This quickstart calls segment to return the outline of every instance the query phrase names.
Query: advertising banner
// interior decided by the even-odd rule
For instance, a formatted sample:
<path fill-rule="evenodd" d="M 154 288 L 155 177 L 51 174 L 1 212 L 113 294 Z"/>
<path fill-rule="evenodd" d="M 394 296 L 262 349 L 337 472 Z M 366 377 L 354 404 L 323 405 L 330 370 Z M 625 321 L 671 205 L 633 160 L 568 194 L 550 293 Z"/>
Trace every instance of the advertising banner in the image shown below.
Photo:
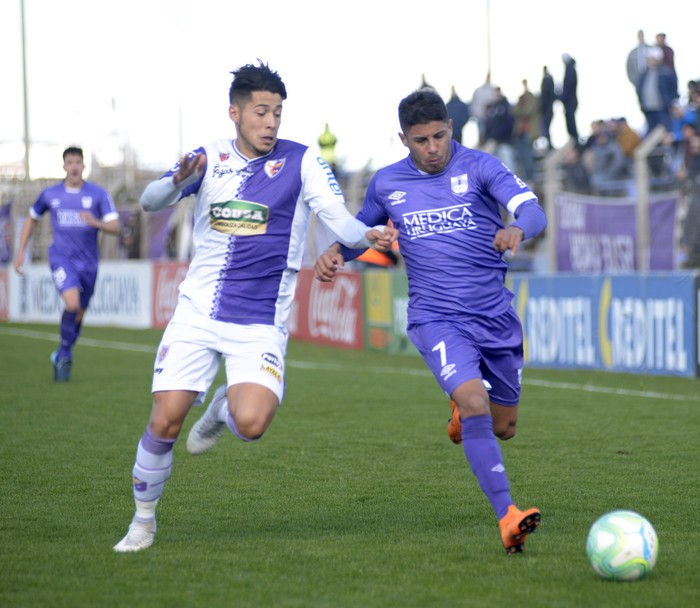
<path fill-rule="evenodd" d="M 152 327 L 157 328 L 164 328 L 171 318 L 178 300 L 179 286 L 186 274 L 189 266 L 188 262 L 153 262 Z"/>
<path fill-rule="evenodd" d="M 7 321 L 9 316 L 9 304 L 8 271 L 0 268 L 0 321 Z M 14 272 L 12 269 L 10 272 Z"/>
<path fill-rule="evenodd" d="M 391 354 L 407 354 L 418 355 L 417 351 L 408 338 L 406 326 L 407 321 L 408 287 L 407 278 L 404 271 L 384 270 L 369 270 L 364 272 L 366 346 L 367 350 L 377 350 L 387 352 Z"/>
<path fill-rule="evenodd" d="M 287 325 L 291 336 L 300 340 L 345 348 L 360 349 L 364 347 L 363 332 L 364 321 L 362 307 L 362 275 L 357 272 L 343 272 L 338 274 L 333 283 L 323 283 L 315 279 L 312 269 L 302 269 L 298 274 L 298 281 L 295 300 Z"/>
<path fill-rule="evenodd" d="M 100 266 L 94 294 L 84 321 L 86 325 L 112 326 L 146 328 L 151 326 L 151 289 L 152 273 L 150 264 L 122 261 L 124 262 L 103 262 Z M 9 274 L 9 317 L 12 321 L 27 322 L 57 323 L 63 310 L 63 303 L 55 287 L 47 264 L 33 264 L 26 267 L 24 276 L 20 276 L 13 272 Z"/>
<path fill-rule="evenodd" d="M 633 373 L 688 376 L 695 377 L 698 371 L 697 354 L 697 276 L 691 271 L 642 275 L 514 275 L 511 283 L 515 296 L 513 304 L 523 323 L 525 358 L 526 365 L 536 367 L 578 369 L 584 368 Z"/>

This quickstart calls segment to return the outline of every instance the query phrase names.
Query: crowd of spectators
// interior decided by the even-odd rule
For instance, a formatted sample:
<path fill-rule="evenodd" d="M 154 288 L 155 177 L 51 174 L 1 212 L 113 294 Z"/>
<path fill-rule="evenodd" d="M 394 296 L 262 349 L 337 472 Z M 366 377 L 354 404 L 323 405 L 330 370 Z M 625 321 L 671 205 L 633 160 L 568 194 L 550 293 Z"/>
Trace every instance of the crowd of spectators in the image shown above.
<path fill-rule="evenodd" d="M 631 128 L 624 116 L 599 119 L 591 122 L 589 134 L 581 135 L 575 121 L 578 108 L 576 62 L 570 55 L 563 53 L 564 74 L 561 86 L 557 87 L 548 66 L 543 67 L 539 93 L 531 91 L 527 80 L 522 81 L 523 89 L 516 101 L 512 104 L 498 85 L 493 84 L 490 73 L 474 92 L 471 102 L 455 101 L 456 94 L 453 87 L 453 102 L 460 112 L 459 124 L 463 126 L 465 110 L 478 127 L 479 147 L 489 150 L 532 186 L 537 179 L 536 159 L 547 155 L 553 148 L 550 133 L 555 104 L 560 103 L 563 109 L 570 143 L 564 154 L 560 173 L 562 187 L 565 191 L 595 196 L 616 197 L 635 196 L 635 151 L 653 133 L 652 148 L 647 160 L 651 191 L 681 190 L 683 220 L 681 244 L 686 266 L 700 268 L 700 78 L 688 81 L 684 87 L 679 85 L 675 64 L 675 53 L 668 44 L 664 33 L 657 34 L 653 44 L 648 43 L 641 29 L 637 35 L 637 43 L 626 58 L 627 77 L 635 90 L 640 109 L 645 118 L 645 127 L 639 132 Z M 461 141 L 461 126 L 458 135 Z"/>

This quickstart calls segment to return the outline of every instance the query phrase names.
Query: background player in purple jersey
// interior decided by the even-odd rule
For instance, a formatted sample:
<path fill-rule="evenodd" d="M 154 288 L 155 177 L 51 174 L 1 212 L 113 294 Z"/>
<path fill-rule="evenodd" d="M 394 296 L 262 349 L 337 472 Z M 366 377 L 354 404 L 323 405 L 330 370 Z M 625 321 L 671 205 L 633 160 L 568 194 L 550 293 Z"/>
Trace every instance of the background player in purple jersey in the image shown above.
<path fill-rule="evenodd" d="M 63 153 L 64 167 L 67 176 L 62 182 L 44 190 L 30 209 L 21 231 L 18 253 L 14 261 L 14 268 L 22 276 L 26 247 L 41 216 L 49 210 L 53 232 L 53 241 L 48 250 L 48 257 L 54 283 L 64 302 L 64 311 L 61 319 L 59 348 L 51 356 L 56 383 L 70 380 L 72 364 L 72 349 L 78 337 L 83 319 L 94 291 L 97 275 L 99 258 L 97 234 L 101 231 L 117 235 L 120 229 L 118 213 L 108 192 L 94 184 L 83 180 L 84 158 L 82 148 L 68 147 Z"/>
<path fill-rule="evenodd" d="M 373 230 L 350 215 L 336 179 L 326 162 L 302 144 L 277 138 L 286 88 L 279 75 L 261 62 L 259 66 L 247 64 L 236 71 L 229 93 L 229 114 L 236 127 L 236 139 L 225 138 L 193 151 L 160 179 L 148 185 L 141 198 L 143 209 L 153 211 L 195 194 L 194 255 L 181 288 L 177 308 L 163 335 L 155 363 L 152 386 L 153 404 L 149 423 L 138 445 L 133 473 L 133 491 L 136 509 L 127 534 L 113 549 L 118 552 L 140 551 L 152 545 L 156 531 L 156 507 L 171 471 L 174 445 L 191 406 L 202 402 L 224 359 L 227 383 L 218 389 L 202 417 L 191 427 L 186 448 L 192 454 L 202 454 L 214 446 L 226 428 L 242 441 L 255 441 L 264 434 L 284 396 L 284 362 L 287 340 L 286 322 L 293 300 L 297 273 L 301 265 L 310 211 L 342 241 L 351 246 L 388 250 L 396 237 L 396 230 L 381 225 Z"/>
<path fill-rule="evenodd" d="M 499 519 L 502 541 L 508 554 L 522 552 L 527 533 L 534 532 L 540 520 L 539 509 L 519 510 L 511 499 L 509 484 L 496 436 L 507 440 L 515 435 L 523 358 L 521 324 L 511 305 L 513 295 L 504 285 L 507 267 L 502 254 L 515 254 L 521 241 L 539 234 L 546 227 L 546 217 L 530 189 L 494 156 L 468 148 L 452 140 L 452 125 L 444 102 L 434 91 L 420 90 L 404 98 L 399 105 L 400 139 L 410 152 L 406 158 L 376 172 L 369 185 L 363 207 L 356 218 L 374 224 L 391 221 L 399 231 L 399 246 L 405 262 L 409 288 L 408 335 L 455 406 L 458 430 L 468 463 Z M 319 257 L 314 268 L 317 279 L 330 282 L 344 263 L 362 253 L 336 243 Z M 502 209 L 515 216 L 515 221 L 505 228 L 502 220 Z"/>

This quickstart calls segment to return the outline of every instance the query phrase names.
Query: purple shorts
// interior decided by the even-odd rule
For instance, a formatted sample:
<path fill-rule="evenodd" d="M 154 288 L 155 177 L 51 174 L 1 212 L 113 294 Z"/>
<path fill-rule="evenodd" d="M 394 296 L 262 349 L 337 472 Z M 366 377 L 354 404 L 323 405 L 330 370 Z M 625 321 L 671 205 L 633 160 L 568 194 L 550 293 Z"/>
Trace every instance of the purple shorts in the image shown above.
<path fill-rule="evenodd" d="M 97 275 L 97 268 L 85 269 L 76 269 L 69 259 L 60 257 L 53 257 L 50 261 L 50 267 L 53 280 L 57 290 L 61 293 L 71 288 L 77 288 L 80 293 L 80 305 L 83 310 L 86 310 L 94 292 Z"/>
<path fill-rule="evenodd" d="M 523 362 L 523 337 L 521 323 L 514 310 L 510 306 L 507 311 L 498 317 L 467 316 L 410 326 L 407 333 L 411 341 L 418 350 L 443 390 L 449 396 L 463 383 L 476 378 L 482 379 L 492 402 L 507 406 L 518 406 Z"/>

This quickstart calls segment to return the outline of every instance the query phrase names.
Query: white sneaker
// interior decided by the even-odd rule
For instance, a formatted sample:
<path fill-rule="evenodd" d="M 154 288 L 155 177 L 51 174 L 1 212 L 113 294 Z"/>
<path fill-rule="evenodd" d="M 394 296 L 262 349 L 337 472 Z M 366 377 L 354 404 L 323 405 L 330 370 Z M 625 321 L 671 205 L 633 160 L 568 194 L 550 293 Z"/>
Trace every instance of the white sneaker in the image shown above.
<path fill-rule="evenodd" d="M 119 552 L 135 552 L 150 547 L 153 543 L 157 528 L 155 519 L 146 522 L 138 521 L 134 518 L 129 526 L 128 532 L 124 538 L 113 547 L 114 551 Z"/>
<path fill-rule="evenodd" d="M 192 427 L 188 435 L 186 447 L 190 454 L 201 454 L 212 448 L 219 440 L 224 430 L 226 423 L 218 421 L 218 413 L 223 403 L 227 398 L 227 386 L 224 384 L 217 389 L 212 398 L 211 402 L 202 416 Z"/>

